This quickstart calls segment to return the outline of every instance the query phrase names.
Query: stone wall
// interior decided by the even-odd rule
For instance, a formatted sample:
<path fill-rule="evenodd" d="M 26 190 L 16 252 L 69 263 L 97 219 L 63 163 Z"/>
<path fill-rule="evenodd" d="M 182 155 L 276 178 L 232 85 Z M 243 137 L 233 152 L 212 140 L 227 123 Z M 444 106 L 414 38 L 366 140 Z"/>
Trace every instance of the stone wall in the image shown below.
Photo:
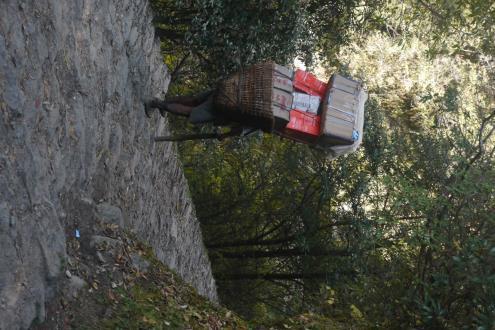
<path fill-rule="evenodd" d="M 145 0 L 78 0 L 70 1 L 48 0 L 31 1 L 6 0 L 1 3 L 0 18 L 0 329 L 27 328 L 34 319 L 44 320 L 46 303 L 56 295 L 58 279 L 64 271 L 67 256 L 66 238 L 80 230 L 82 245 L 91 235 L 96 217 L 85 215 L 84 208 L 89 204 L 109 204 L 122 210 L 125 226 L 133 230 L 139 238 L 152 246 L 158 257 L 196 287 L 200 293 L 213 300 L 217 299 L 214 281 L 175 146 L 169 143 L 155 144 L 152 140 L 153 136 L 168 134 L 167 122 L 157 118 L 150 120 L 143 115 L 142 100 L 153 95 L 162 97 L 167 88 L 169 78 L 159 53 L 159 44 L 154 39 L 149 3 Z"/>

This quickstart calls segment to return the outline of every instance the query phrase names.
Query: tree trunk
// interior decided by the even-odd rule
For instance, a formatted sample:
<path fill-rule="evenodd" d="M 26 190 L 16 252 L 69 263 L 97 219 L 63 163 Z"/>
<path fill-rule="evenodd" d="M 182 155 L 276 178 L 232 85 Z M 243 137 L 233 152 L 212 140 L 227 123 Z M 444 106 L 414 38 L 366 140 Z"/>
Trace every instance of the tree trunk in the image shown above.
<path fill-rule="evenodd" d="M 283 250 L 264 251 L 260 250 L 250 250 L 238 252 L 219 252 L 218 256 L 225 258 L 233 259 L 252 258 L 269 258 L 284 257 L 307 256 L 347 256 L 351 255 L 351 252 L 345 249 L 325 250 L 319 250 L 305 251 L 301 249 L 285 249 Z M 211 258 L 215 259 L 216 255 L 214 253 Z"/>
<path fill-rule="evenodd" d="M 219 280 L 227 280 L 231 281 L 242 280 L 285 280 L 308 279 L 320 279 L 324 280 L 328 278 L 329 274 L 322 272 L 318 272 L 314 273 L 270 273 L 266 274 L 250 273 L 226 274 L 215 274 L 215 278 Z"/>
<path fill-rule="evenodd" d="M 296 237 L 293 235 L 287 237 L 278 239 L 272 239 L 264 240 L 254 239 L 235 241 L 231 242 L 227 242 L 212 244 L 208 244 L 205 246 L 209 249 L 217 249 L 233 247 L 250 246 L 254 246 L 261 245 L 265 246 L 274 245 L 285 243 L 293 240 Z"/>
<path fill-rule="evenodd" d="M 264 240 L 256 238 L 252 239 L 235 241 L 227 242 L 223 242 L 210 244 L 206 244 L 207 249 L 219 249 L 232 247 L 251 246 L 255 246 L 260 245 L 264 246 L 275 245 L 285 243 L 292 241 L 296 239 L 298 235 L 289 235 L 283 238 L 273 239 L 268 239 Z M 354 223 L 353 221 L 345 220 L 341 221 L 337 221 L 331 224 L 324 226 L 320 227 L 317 231 L 319 231 L 333 227 L 338 226 L 350 225 Z"/>
<path fill-rule="evenodd" d="M 160 28 L 155 28 L 155 36 L 160 38 L 160 39 L 164 38 L 174 40 L 182 40 L 184 37 L 184 33 L 178 32 L 178 31 L 162 29 Z"/>

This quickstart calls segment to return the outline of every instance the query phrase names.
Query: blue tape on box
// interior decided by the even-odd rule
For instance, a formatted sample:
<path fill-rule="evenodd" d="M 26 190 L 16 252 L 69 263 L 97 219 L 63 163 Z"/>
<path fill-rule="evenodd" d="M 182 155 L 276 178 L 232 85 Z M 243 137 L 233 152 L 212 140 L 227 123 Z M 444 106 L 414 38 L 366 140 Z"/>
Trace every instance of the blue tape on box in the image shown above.
<path fill-rule="evenodd" d="M 359 132 L 355 130 L 354 130 L 352 134 L 352 140 L 355 141 L 359 139 Z"/>

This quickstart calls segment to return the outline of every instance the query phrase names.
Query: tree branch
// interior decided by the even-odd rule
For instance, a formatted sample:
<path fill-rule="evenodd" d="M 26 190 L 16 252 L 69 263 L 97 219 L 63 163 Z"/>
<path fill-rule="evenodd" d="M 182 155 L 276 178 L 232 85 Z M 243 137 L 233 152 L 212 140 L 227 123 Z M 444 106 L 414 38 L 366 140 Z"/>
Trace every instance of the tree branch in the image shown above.
<path fill-rule="evenodd" d="M 318 250 L 306 251 L 302 249 L 298 248 L 292 249 L 272 250 L 267 251 L 259 250 L 249 250 L 237 252 L 229 252 L 223 251 L 212 255 L 212 259 L 218 258 L 218 256 L 225 258 L 232 259 L 255 258 L 253 259 L 264 258 L 289 257 L 304 256 L 336 256 L 334 257 L 351 256 L 351 251 L 344 249 L 322 250 Z"/>
<path fill-rule="evenodd" d="M 256 237 L 251 239 L 235 241 L 215 243 L 216 244 L 207 244 L 206 247 L 210 249 L 227 248 L 232 247 L 251 246 L 262 245 L 264 246 L 281 244 L 295 240 L 298 236 L 298 234 L 293 234 L 285 237 L 270 239 L 262 240 L 261 238 L 265 237 L 266 235 Z M 351 220 L 342 220 L 340 221 L 336 221 L 330 224 L 323 226 L 321 226 L 315 231 L 319 231 L 338 226 L 350 225 L 354 222 Z"/>

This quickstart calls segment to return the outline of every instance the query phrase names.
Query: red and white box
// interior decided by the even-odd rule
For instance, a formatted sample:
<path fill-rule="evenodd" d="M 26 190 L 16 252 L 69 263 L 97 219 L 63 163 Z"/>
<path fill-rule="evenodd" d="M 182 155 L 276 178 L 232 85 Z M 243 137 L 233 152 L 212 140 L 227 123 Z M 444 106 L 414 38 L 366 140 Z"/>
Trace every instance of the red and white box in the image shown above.
<path fill-rule="evenodd" d="M 290 111 L 290 119 L 289 123 L 286 128 L 288 132 L 296 132 L 305 136 L 317 138 L 320 134 L 320 116 L 306 112 L 295 110 Z"/>
<path fill-rule="evenodd" d="M 318 96 L 322 98 L 325 96 L 327 88 L 327 83 L 321 81 L 314 75 L 308 72 L 299 69 L 294 73 L 293 84 L 294 88 L 307 94 L 312 95 Z"/>

